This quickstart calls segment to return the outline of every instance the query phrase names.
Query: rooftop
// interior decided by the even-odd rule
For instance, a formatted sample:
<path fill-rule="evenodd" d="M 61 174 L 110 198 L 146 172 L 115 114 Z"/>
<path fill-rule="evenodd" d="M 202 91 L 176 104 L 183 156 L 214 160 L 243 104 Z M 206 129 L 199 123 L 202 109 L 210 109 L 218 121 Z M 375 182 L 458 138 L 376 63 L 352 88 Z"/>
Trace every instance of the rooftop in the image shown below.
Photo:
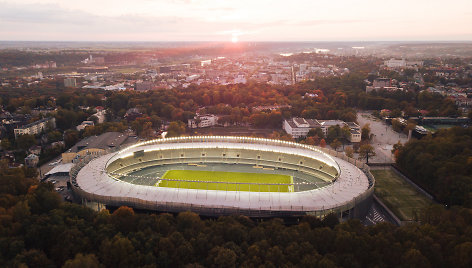
<path fill-rule="evenodd" d="M 42 119 L 28 124 L 20 127 L 17 128 L 19 129 L 24 129 L 29 128 L 40 123 L 46 122 L 54 118 L 52 117 L 47 117 L 49 118 L 44 118 Z"/>
<path fill-rule="evenodd" d="M 119 146 L 124 143 L 128 136 L 125 134 L 118 132 L 107 132 L 97 136 L 91 136 L 84 139 L 79 142 L 72 147 L 66 152 L 78 152 L 83 150 L 92 148 L 97 149 L 108 149 L 114 147 Z"/>

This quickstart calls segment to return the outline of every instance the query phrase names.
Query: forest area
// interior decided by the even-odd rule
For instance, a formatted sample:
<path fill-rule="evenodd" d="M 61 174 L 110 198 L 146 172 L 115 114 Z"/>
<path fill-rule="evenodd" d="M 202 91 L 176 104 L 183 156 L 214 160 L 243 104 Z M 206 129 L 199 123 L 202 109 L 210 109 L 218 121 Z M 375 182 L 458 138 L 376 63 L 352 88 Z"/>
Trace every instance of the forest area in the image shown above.
<path fill-rule="evenodd" d="M 39 183 L 32 178 L 35 174 L 25 168 L 7 169 L 4 165 L 0 169 L 0 266 L 9 267 L 133 267 L 329 267 L 470 267 L 472 263 L 472 210 L 468 208 L 433 206 L 421 214 L 420 222 L 398 227 L 388 223 L 381 223 L 374 226 L 363 226 L 358 219 L 340 223 L 333 214 L 321 220 L 310 216 L 303 217 L 298 225 L 286 225 L 279 219 L 258 221 L 241 216 L 234 216 L 204 219 L 191 212 L 183 212 L 176 215 L 147 213 L 135 213 L 131 208 L 122 207 L 111 213 L 106 210 L 95 212 L 83 206 L 61 201 L 52 184 Z"/>

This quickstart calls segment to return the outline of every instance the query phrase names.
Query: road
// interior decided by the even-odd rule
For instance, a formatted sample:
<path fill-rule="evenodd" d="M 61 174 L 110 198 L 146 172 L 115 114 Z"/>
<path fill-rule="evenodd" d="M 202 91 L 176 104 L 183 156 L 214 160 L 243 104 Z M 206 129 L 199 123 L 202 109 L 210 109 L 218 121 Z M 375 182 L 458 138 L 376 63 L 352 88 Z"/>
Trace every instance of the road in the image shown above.
<path fill-rule="evenodd" d="M 407 142 L 408 138 L 407 135 L 393 131 L 392 127 L 388 125 L 383 121 L 379 119 L 372 116 L 370 112 L 357 112 L 357 118 L 358 122 L 361 127 L 368 123 L 371 129 L 371 133 L 374 134 L 373 139 L 371 142 L 372 146 L 375 148 L 376 156 L 369 159 L 369 162 L 380 163 L 393 163 L 394 161 L 393 156 L 391 152 L 393 145 L 399 141 L 403 144 Z"/>

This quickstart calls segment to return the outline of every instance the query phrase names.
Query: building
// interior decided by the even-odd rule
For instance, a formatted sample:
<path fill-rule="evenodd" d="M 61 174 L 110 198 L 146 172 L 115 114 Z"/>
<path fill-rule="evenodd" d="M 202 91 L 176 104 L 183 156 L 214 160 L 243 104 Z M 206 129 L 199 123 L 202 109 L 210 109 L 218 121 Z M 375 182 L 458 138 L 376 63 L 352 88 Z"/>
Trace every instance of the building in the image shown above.
<path fill-rule="evenodd" d="M 152 90 L 153 86 L 152 82 L 148 81 L 142 81 L 140 82 L 136 82 L 135 89 L 137 91 L 147 91 Z"/>
<path fill-rule="evenodd" d="M 115 207 L 124 205 L 139 209 L 176 213 L 184 211 L 192 211 L 204 216 L 216 217 L 235 214 L 258 218 L 298 218 L 308 215 L 323 218 L 330 213 L 343 219 L 364 217 L 371 205 L 375 182 L 366 165 L 360 161 L 343 161 L 337 157 L 338 153 L 332 150 L 291 142 L 250 137 L 212 136 L 192 136 L 150 140 L 140 143 L 114 153 L 110 153 L 90 161 L 85 160 L 78 171 L 71 172 L 70 183 L 72 191 L 84 202 L 92 202 Z M 208 183 L 208 179 L 199 182 L 198 174 L 172 179 L 163 174 L 182 166 L 198 167 L 199 171 L 240 172 L 247 172 L 248 164 L 254 168 L 252 172 L 261 173 L 262 167 L 272 171 L 265 175 L 288 174 L 293 177 L 302 176 L 309 179 L 300 183 L 292 182 L 287 184 L 275 183 L 271 179 L 262 181 L 256 178 L 248 183 L 246 178 L 228 181 L 223 178 L 215 178 L 214 183 Z M 147 172 L 142 172 L 145 167 Z"/>
<path fill-rule="evenodd" d="M 327 136 L 329 128 L 333 126 L 338 126 L 342 127 L 347 126 L 350 128 L 351 134 L 348 138 L 349 141 L 355 143 L 361 141 L 361 133 L 360 126 L 354 122 L 345 122 L 341 120 L 323 120 L 311 119 L 297 118 L 293 118 L 288 120 L 284 120 L 283 127 L 284 130 L 293 137 L 296 138 L 305 137 L 308 133 L 310 129 L 320 128 L 323 132 L 324 136 Z"/>
<path fill-rule="evenodd" d="M 65 78 L 64 81 L 64 85 L 65 87 L 69 87 L 76 88 L 77 86 L 76 78 Z"/>
<path fill-rule="evenodd" d="M 351 133 L 351 134 L 348 139 L 351 143 L 356 143 L 361 142 L 361 129 L 359 125 L 357 123 L 353 122 L 347 122 L 345 123 L 349 126 Z"/>
<path fill-rule="evenodd" d="M 105 62 L 105 58 L 103 57 L 97 57 L 93 58 L 93 63 L 98 64 L 104 64 Z"/>
<path fill-rule="evenodd" d="M 392 58 L 392 59 L 385 61 L 384 60 L 384 65 L 389 68 L 415 68 L 422 67 L 424 63 L 423 61 L 407 61 L 404 59 L 399 60 Z"/>
<path fill-rule="evenodd" d="M 20 135 L 26 135 L 24 134 L 34 135 L 38 134 L 44 131 L 49 127 L 53 129 L 56 128 L 56 122 L 54 117 L 48 117 L 50 118 L 45 118 L 34 122 L 15 129 L 14 130 L 15 139 Z"/>
<path fill-rule="evenodd" d="M 62 154 L 62 163 L 70 163 L 75 162 L 75 160 L 87 155 L 99 155 L 106 152 L 109 149 L 114 148 L 121 145 L 127 141 L 128 135 L 122 133 L 116 132 L 107 132 L 97 136 L 91 136 L 86 138 L 82 140 L 76 144 L 71 148 Z"/>
<path fill-rule="evenodd" d="M 210 114 L 205 114 L 207 115 L 198 115 L 196 116 L 192 119 L 188 119 L 188 127 L 191 128 L 200 128 L 209 127 L 217 125 L 218 121 L 218 116 Z"/>
<path fill-rule="evenodd" d="M 83 130 L 88 126 L 94 126 L 94 122 L 92 121 L 83 121 L 83 122 L 75 128 L 79 131 Z"/>
<path fill-rule="evenodd" d="M 393 58 L 392 59 L 385 61 L 384 64 L 386 66 L 389 68 L 399 68 L 404 67 L 406 66 L 406 62 L 405 59 L 398 60 Z"/>
<path fill-rule="evenodd" d="M 403 90 L 403 88 L 398 87 L 392 83 L 392 79 L 388 78 L 378 78 L 373 81 L 372 86 L 366 86 L 366 93 L 373 92 L 371 91 L 383 90 L 392 91 Z"/>
<path fill-rule="evenodd" d="M 375 78 L 373 82 L 373 87 L 378 88 L 391 87 L 392 85 L 392 79 L 388 78 Z"/>
<path fill-rule="evenodd" d="M 28 167 L 36 167 L 39 161 L 39 157 L 38 156 L 34 154 L 32 154 L 28 155 L 25 159 L 25 165 Z"/>
<path fill-rule="evenodd" d="M 159 66 L 158 68 L 158 72 L 161 73 L 170 73 L 172 71 L 171 66 Z"/>
<path fill-rule="evenodd" d="M 96 113 L 92 115 L 96 117 L 97 117 L 98 121 L 96 122 L 99 124 L 104 123 L 106 119 L 106 111 L 103 107 L 99 106 L 95 107 Z"/>
<path fill-rule="evenodd" d="M 137 118 L 142 116 L 143 114 L 140 112 L 138 108 L 132 108 L 128 109 L 124 116 L 125 119 L 129 121 L 133 121 L 137 119 Z"/>
<path fill-rule="evenodd" d="M 296 138 L 305 137 L 308 133 L 310 129 L 314 129 L 318 127 L 321 127 L 320 123 L 315 119 L 293 118 L 288 120 L 284 120 L 283 127 L 284 130 L 293 137 Z"/>

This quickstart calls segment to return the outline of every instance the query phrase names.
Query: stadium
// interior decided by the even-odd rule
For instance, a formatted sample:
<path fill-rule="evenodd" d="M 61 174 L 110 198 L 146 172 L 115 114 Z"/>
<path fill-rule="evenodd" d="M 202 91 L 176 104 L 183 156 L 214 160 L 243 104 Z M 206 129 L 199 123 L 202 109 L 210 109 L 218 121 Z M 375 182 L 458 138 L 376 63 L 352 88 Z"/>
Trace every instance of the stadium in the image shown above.
<path fill-rule="evenodd" d="M 115 152 L 102 155 L 90 155 L 82 159 L 71 171 L 71 183 L 74 193 L 84 202 L 95 202 L 109 207 L 128 206 L 138 209 L 176 213 L 189 210 L 205 216 L 216 216 L 236 214 L 252 217 L 299 217 L 305 215 L 313 215 L 321 218 L 330 213 L 335 213 L 341 218 L 359 218 L 365 214 L 371 202 L 374 185 L 374 180 L 366 165 L 336 152 L 322 148 L 286 141 L 247 137 L 211 136 L 193 136 L 152 140 L 139 143 Z"/>

